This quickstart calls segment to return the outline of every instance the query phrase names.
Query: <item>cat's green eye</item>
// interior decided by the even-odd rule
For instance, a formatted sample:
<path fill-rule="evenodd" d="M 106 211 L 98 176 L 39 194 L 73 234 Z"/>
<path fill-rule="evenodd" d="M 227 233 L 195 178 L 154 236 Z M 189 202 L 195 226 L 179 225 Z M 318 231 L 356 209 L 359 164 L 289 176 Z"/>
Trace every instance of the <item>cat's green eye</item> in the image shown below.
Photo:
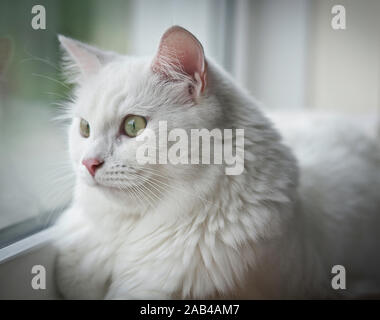
<path fill-rule="evenodd" d="M 80 121 L 80 133 L 82 137 L 87 138 L 89 137 L 90 133 L 90 126 L 88 122 L 86 120 L 82 119 Z"/>
<path fill-rule="evenodd" d="M 145 118 L 141 116 L 134 115 L 130 115 L 125 118 L 125 119 L 123 127 L 125 134 L 130 137 L 135 137 L 139 134 L 140 134 L 142 130 L 146 128 L 147 123 Z"/>

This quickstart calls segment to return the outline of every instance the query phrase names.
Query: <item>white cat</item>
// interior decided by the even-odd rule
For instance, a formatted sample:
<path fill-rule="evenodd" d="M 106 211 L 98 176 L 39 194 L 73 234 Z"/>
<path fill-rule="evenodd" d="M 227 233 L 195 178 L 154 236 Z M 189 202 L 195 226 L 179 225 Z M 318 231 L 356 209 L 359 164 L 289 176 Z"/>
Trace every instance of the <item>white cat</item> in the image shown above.
<path fill-rule="evenodd" d="M 158 52 L 154 58 L 135 58 L 102 51 L 76 41 L 60 36 L 60 41 L 67 54 L 68 69 L 79 72 L 73 78 L 76 84 L 75 99 L 69 108 L 72 121 L 69 132 L 70 155 L 77 176 L 73 202 L 58 222 L 57 245 L 59 252 L 56 271 L 59 287 L 64 298 L 124 299 L 222 298 L 319 298 L 343 296 L 353 297 L 380 292 L 379 249 L 378 239 L 380 208 L 380 153 L 375 144 L 366 138 L 360 140 L 351 132 L 351 142 L 346 135 L 316 141 L 310 140 L 296 148 L 300 163 L 300 180 L 296 160 L 268 119 L 261 114 L 255 101 L 245 92 L 236 86 L 231 78 L 204 55 L 202 46 L 192 34 L 176 25 L 163 34 Z M 223 165 L 138 165 L 135 151 L 140 144 L 132 134 L 128 136 L 130 116 L 134 116 L 133 125 L 157 130 L 159 120 L 166 120 L 169 128 L 183 128 L 189 131 L 194 128 L 243 128 L 245 132 L 245 171 L 240 175 L 224 175 Z M 331 285 L 333 265 L 344 265 L 347 273 L 346 290 L 334 290 Z"/>

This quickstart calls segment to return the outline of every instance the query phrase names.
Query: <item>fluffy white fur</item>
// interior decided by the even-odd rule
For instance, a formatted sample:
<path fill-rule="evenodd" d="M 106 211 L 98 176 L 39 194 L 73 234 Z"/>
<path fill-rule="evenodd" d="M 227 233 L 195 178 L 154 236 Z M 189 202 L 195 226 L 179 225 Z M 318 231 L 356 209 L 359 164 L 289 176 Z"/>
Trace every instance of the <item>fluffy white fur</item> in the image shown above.
<path fill-rule="evenodd" d="M 79 67 L 91 61 L 76 78 L 75 100 L 70 107 L 72 120 L 69 132 L 70 153 L 77 178 L 72 205 L 59 219 L 56 245 L 59 250 L 56 273 L 60 290 L 65 298 L 124 299 L 225 298 L 317 298 L 343 295 L 351 297 L 380 292 L 379 251 L 378 239 L 380 207 L 380 152 L 375 143 L 345 130 L 343 135 L 310 138 L 289 133 L 286 140 L 294 146 L 300 168 L 300 178 L 296 159 L 269 120 L 258 110 L 257 102 L 235 84 L 231 78 L 211 61 L 207 59 L 207 86 L 203 92 L 196 91 L 197 99 L 189 100 L 187 88 L 191 85 L 198 86 L 197 81 L 172 68 L 166 69 L 178 76 L 176 81 L 166 80 L 152 69 L 152 58 L 137 58 L 107 54 L 66 38 L 60 38 L 70 60 Z M 157 130 L 158 120 L 167 120 L 169 128 L 245 128 L 245 169 L 242 175 L 226 176 L 222 165 L 136 165 L 135 151 L 138 145 L 135 139 L 117 135 L 122 119 L 127 113 L 148 117 L 148 127 Z M 337 264 L 345 265 L 347 272 L 347 291 L 336 291 L 331 288 L 331 267 Z M 95 182 L 81 162 L 84 157 L 104 157 L 105 163 L 96 173 Z M 85 118 L 91 125 L 91 135 L 87 140 L 79 135 L 79 118 Z M 96 56 L 100 65 L 93 61 Z"/>

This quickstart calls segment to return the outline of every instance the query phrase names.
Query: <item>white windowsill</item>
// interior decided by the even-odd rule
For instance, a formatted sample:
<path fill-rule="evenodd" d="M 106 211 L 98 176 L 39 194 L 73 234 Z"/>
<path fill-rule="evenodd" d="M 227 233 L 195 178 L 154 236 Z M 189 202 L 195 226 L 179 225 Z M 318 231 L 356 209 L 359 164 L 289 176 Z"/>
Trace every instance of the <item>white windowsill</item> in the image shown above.
<path fill-rule="evenodd" d="M 5 299 L 55 299 L 59 298 L 55 285 L 54 278 L 54 270 L 55 250 L 51 243 L 55 230 L 53 226 L 1 249 L 0 250 L 0 300 Z M 42 265 L 46 271 L 46 289 L 42 290 L 36 290 L 32 288 L 31 281 L 35 275 L 31 271 L 34 265 Z"/>
<path fill-rule="evenodd" d="M 52 240 L 54 232 L 54 226 L 44 230 L 25 238 L 10 245 L 0 249 L 0 265 L 11 259 L 13 259 L 20 255 L 26 254 L 26 253 L 39 248 Z"/>

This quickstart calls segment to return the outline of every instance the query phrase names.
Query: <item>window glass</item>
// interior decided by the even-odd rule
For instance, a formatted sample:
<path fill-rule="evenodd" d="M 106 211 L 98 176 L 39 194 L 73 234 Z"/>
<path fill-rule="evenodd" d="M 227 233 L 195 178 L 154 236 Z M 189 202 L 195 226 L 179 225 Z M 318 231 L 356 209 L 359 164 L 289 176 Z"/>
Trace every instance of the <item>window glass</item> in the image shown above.
<path fill-rule="evenodd" d="M 223 2 L 213 1 L 136 1 L 114 0 L 110 1 L 96 0 L 59 0 L 23 1 L 1 0 L 0 7 L 0 50 L 5 55 L 1 58 L 1 64 L 8 67 L 1 73 L 0 95 L 0 246 L 3 246 L 51 224 L 63 209 L 70 203 L 74 181 L 74 176 L 68 158 L 66 132 L 67 123 L 54 120 L 61 112 L 66 100 L 70 99 L 71 88 L 61 75 L 60 56 L 57 34 L 62 34 L 105 49 L 127 54 L 154 54 L 161 35 L 171 24 L 180 24 L 192 30 L 205 44 L 207 50 L 223 63 L 221 39 L 222 33 L 220 15 L 215 12 L 215 8 L 223 8 Z M 33 13 L 32 8 L 37 4 L 44 7 L 46 16 L 46 29 L 34 29 L 32 21 L 37 12 Z M 10 54 L 7 47 L 11 46 Z"/>

